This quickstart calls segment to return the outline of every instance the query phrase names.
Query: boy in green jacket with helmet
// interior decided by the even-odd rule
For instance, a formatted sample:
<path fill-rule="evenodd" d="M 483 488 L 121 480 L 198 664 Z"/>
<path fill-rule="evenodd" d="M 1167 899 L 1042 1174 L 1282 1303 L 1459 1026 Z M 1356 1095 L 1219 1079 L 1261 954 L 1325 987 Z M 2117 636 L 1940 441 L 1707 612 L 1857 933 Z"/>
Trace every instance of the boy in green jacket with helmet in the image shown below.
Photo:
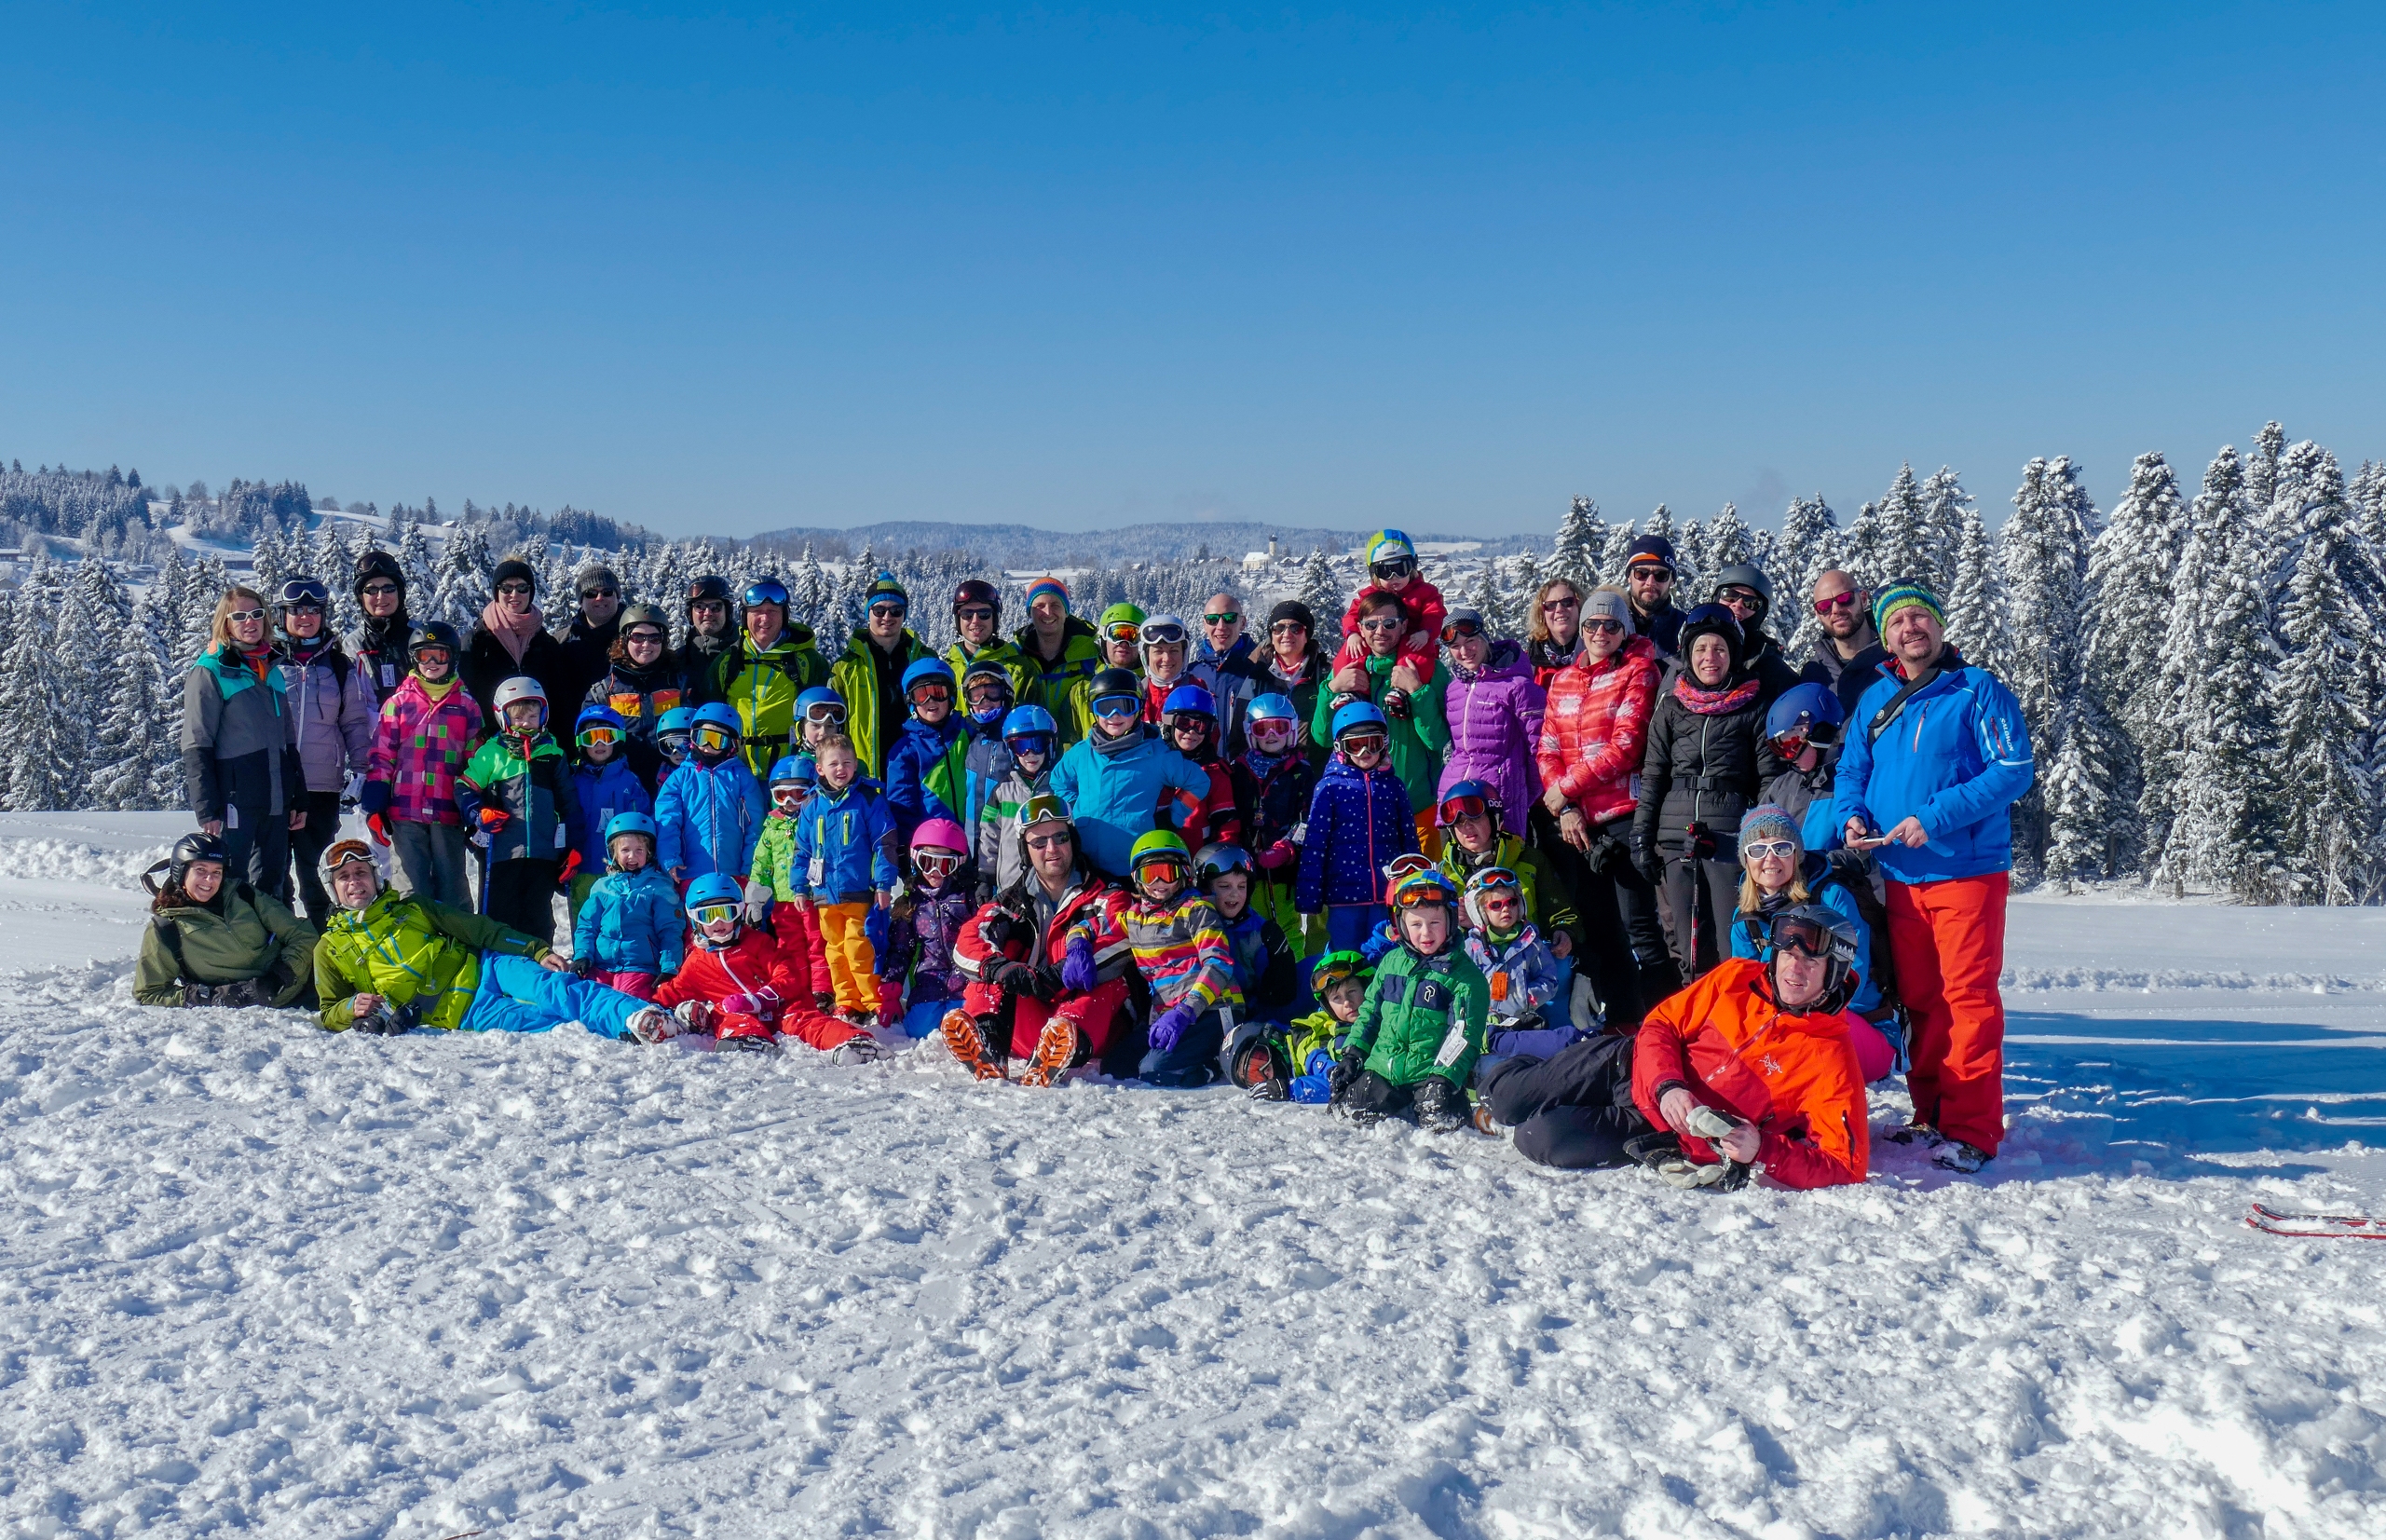
<path fill-rule="evenodd" d="M 1483 1051 L 1489 995 L 1487 980 L 1457 943 L 1457 892 L 1438 869 L 1428 868 L 1405 876 L 1390 897 L 1399 944 L 1382 958 L 1343 1053 L 1329 1075 L 1334 1107 L 1363 1126 L 1411 1110 L 1421 1127 L 1432 1132 L 1454 1131 L 1471 1121 L 1466 1091 L 1476 1060 Z"/>

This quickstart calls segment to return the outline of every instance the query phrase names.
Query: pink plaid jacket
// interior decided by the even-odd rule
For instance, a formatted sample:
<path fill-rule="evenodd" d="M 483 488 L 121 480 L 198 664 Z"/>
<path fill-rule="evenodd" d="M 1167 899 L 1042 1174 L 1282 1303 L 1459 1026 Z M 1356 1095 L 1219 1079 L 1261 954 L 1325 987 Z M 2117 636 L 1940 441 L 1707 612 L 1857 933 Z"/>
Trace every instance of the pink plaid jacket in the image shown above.
<path fill-rule="evenodd" d="M 478 703 L 459 682 L 443 700 L 433 702 L 416 676 L 409 675 L 383 703 L 368 763 L 368 779 L 390 783 L 392 789 L 391 815 L 400 821 L 456 825 L 463 822 L 454 795 L 457 779 L 483 735 L 483 715 Z"/>

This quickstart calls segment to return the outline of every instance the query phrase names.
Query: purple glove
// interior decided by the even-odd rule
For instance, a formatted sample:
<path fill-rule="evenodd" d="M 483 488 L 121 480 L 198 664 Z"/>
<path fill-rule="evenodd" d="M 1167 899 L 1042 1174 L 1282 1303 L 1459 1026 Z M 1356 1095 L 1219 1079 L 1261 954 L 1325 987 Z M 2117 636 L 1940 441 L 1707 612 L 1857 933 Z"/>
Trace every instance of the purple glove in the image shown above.
<path fill-rule="evenodd" d="M 748 993 L 738 993 L 723 998 L 718 1007 L 727 1014 L 757 1015 L 763 1014 L 764 1002 L 761 997 Z"/>
<path fill-rule="evenodd" d="M 1062 987 L 1069 991 L 1081 993 L 1092 990 L 1097 986 L 1097 972 L 1093 949 L 1089 940 L 1082 935 L 1070 939 L 1060 972 Z"/>
<path fill-rule="evenodd" d="M 1185 1002 L 1170 1008 L 1152 1021 L 1149 1034 L 1150 1046 L 1154 1050 L 1164 1052 L 1173 1049 L 1185 1030 L 1198 1019 L 1200 1008 L 1193 1002 Z"/>

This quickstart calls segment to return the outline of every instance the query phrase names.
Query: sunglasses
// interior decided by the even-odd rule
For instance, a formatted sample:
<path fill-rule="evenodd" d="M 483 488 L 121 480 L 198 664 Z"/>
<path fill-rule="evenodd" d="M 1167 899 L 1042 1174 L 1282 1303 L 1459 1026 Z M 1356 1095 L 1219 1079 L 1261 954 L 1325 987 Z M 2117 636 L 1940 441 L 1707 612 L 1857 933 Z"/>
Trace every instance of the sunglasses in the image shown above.
<path fill-rule="evenodd" d="M 583 745 L 612 745 L 620 743 L 623 736 L 620 730 L 612 727 L 600 725 L 582 729 L 577 735 L 577 742 Z"/>
<path fill-rule="evenodd" d="M 608 587 L 583 589 L 579 596 L 583 600 L 619 597 L 619 588 Z"/>
<path fill-rule="evenodd" d="M 285 615 L 313 615 L 320 616 L 324 612 L 322 605 L 312 602 L 298 602 L 282 606 Z"/>
<path fill-rule="evenodd" d="M 1306 634 L 1308 629 L 1296 620 L 1286 620 L 1274 622 L 1269 629 L 1271 636 L 1288 634 Z"/>
<path fill-rule="evenodd" d="M 900 604 L 889 603 L 872 604 L 868 608 L 868 615 L 873 619 L 892 619 L 900 620 L 907 614 L 907 606 Z"/>
<path fill-rule="evenodd" d="M 1716 598 L 1717 602 L 1735 608 L 1754 607 L 1762 602 L 1761 597 L 1752 591 L 1742 588 L 1728 588 L 1717 591 Z"/>
<path fill-rule="evenodd" d="M 1653 564 L 1635 565 L 1628 570 L 1628 578 L 1634 581 L 1646 581 L 1658 586 L 1670 585 L 1675 579 L 1674 571 Z"/>
<path fill-rule="evenodd" d="M 1140 627 L 1138 623 L 1123 621 L 1112 623 L 1105 629 L 1108 639 L 1113 642 L 1133 644 L 1140 639 Z"/>
<path fill-rule="evenodd" d="M 726 614 L 728 606 L 726 601 L 711 599 L 690 601 L 688 606 L 689 611 L 691 616 L 709 613 L 717 615 Z"/>
<path fill-rule="evenodd" d="M 1399 616 L 1378 616 L 1362 620 L 1359 624 L 1359 629 L 1368 632 L 1397 630 L 1404 626 L 1405 620 Z"/>
<path fill-rule="evenodd" d="M 367 584 L 360 593 L 365 597 L 383 597 L 396 595 L 402 592 L 399 587 L 387 581 Z"/>
<path fill-rule="evenodd" d="M 526 595 L 534 593 L 534 585 L 517 580 L 510 580 L 497 585 L 494 592 L 499 595 Z"/>
<path fill-rule="evenodd" d="M 1092 709 L 1097 716 L 1108 718 L 1136 715 L 1139 711 L 1141 703 L 1138 698 L 1129 696 L 1107 696 L 1092 702 Z"/>
<path fill-rule="evenodd" d="M 266 617 L 266 612 L 263 607 L 231 611 L 227 616 L 229 623 L 241 624 L 263 621 Z"/>
<path fill-rule="evenodd" d="M 1409 576 L 1417 571 L 1417 565 L 1414 560 L 1403 557 L 1371 565 L 1370 568 L 1370 574 L 1378 579 L 1394 579 Z"/>
<path fill-rule="evenodd" d="M 1139 628 L 1139 639 L 1145 645 L 1182 645 L 1186 639 L 1186 633 L 1181 626 L 1172 623 L 1147 624 Z"/>
<path fill-rule="evenodd" d="M 1826 616 L 1836 610 L 1851 608 L 1857 605 L 1859 596 L 1855 591 L 1850 590 L 1829 597 L 1813 600 L 1811 606 L 1817 616 Z"/>
<path fill-rule="evenodd" d="M 1030 850 L 1046 851 L 1072 843 L 1074 837 L 1065 831 L 1045 835 L 1031 835 L 1027 837 L 1026 843 Z"/>
<path fill-rule="evenodd" d="M 1612 619 L 1600 618 L 1584 621 L 1581 630 L 1595 634 L 1621 634 L 1626 629 L 1622 622 Z"/>
<path fill-rule="evenodd" d="M 996 617 L 996 612 L 990 608 L 983 606 L 975 606 L 955 610 L 956 621 L 992 621 Z"/>
<path fill-rule="evenodd" d="M 706 904 L 688 910 L 689 918 L 698 925 L 705 927 L 738 919 L 742 913 L 742 906 L 729 903 Z"/>
<path fill-rule="evenodd" d="M 848 719 L 848 710 L 842 702 L 816 702 L 806 709 L 805 719 L 808 723 L 842 724 Z"/>
<path fill-rule="evenodd" d="M 1234 623 L 1241 620 L 1240 612 L 1225 612 L 1223 613 L 1207 613 L 1203 616 L 1203 621 L 1210 626 Z"/>
<path fill-rule="evenodd" d="M 1562 596 L 1544 601 L 1540 606 L 1544 613 L 1553 613 L 1579 608 L 1581 602 L 1578 596 Z"/>
<path fill-rule="evenodd" d="M 1485 634 L 1485 627 L 1479 621 L 1460 620 L 1447 622 L 1440 634 L 1443 642 L 1452 643 L 1457 640 L 1479 637 Z"/>
<path fill-rule="evenodd" d="M 1742 859 L 1787 858 L 1800 849 L 1795 841 L 1785 839 L 1747 843 L 1741 847 Z"/>

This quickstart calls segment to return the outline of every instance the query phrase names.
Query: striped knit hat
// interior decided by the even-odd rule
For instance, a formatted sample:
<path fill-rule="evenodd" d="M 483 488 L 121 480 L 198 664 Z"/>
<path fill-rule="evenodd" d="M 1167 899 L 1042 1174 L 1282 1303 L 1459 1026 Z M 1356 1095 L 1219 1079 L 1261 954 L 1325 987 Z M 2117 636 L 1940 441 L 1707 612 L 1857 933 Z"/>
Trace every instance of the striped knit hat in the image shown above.
<path fill-rule="evenodd" d="M 1917 605 L 1927 609 L 1943 630 L 1945 623 L 1944 606 L 1939 597 L 1920 582 L 1910 579 L 1898 579 L 1885 585 L 1875 596 L 1873 606 L 1873 622 L 1876 633 L 1885 635 L 1889 617 L 1898 609 Z"/>
<path fill-rule="evenodd" d="M 1787 838 L 1803 849 L 1803 842 L 1797 822 L 1786 809 L 1777 804 L 1766 803 L 1752 808 L 1742 815 L 1738 834 L 1738 849 L 1742 853 L 1752 842 L 1769 838 Z"/>
<path fill-rule="evenodd" d="M 1057 577 L 1045 576 L 1035 579 L 1028 585 L 1026 593 L 1028 606 L 1032 606 L 1038 598 L 1047 593 L 1058 596 L 1065 612 L 1069 608 L 1070 597 L 1068 589 Z"/>

